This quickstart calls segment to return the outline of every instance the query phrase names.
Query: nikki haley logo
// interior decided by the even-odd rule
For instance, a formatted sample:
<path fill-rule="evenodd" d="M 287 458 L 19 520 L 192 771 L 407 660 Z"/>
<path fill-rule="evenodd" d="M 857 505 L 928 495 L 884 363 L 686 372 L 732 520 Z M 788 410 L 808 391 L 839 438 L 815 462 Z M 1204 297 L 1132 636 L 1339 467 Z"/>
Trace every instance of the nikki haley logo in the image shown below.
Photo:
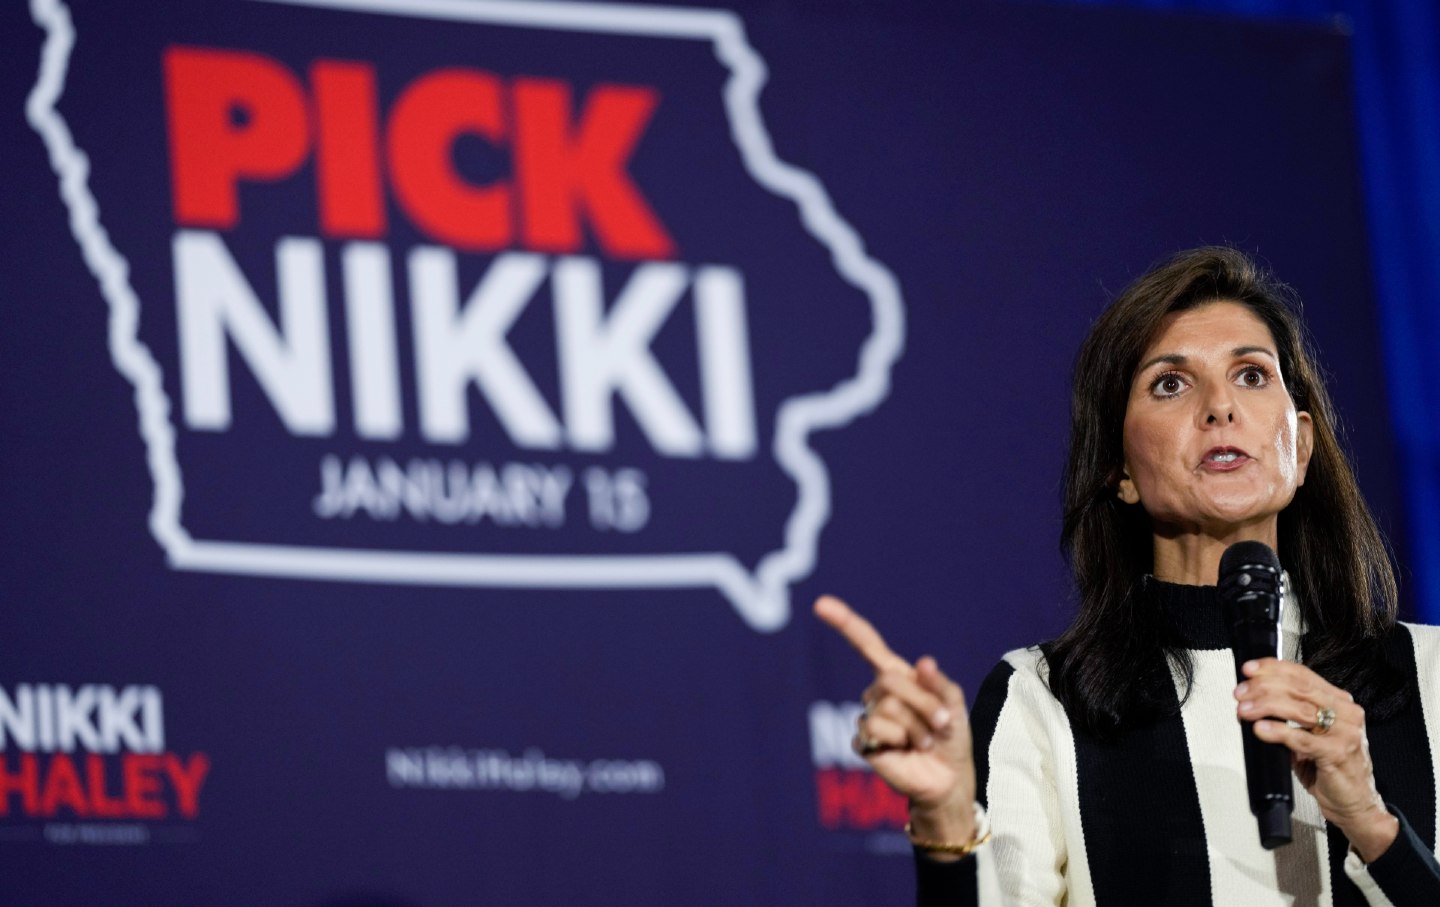
<path fill-rule="evenodd" d="M 205 752 L 179 753 L 167 747 L 161 693 L 153 686 L 78 685 L 23 683 L 0 689 L 0 820 L 67 820 L 192 821 L 200 816 L 202 791 L 211 768 Z"/>
<path fill-rule="evenodd" d="M 149 526 L 175 568 L 336 580 L 528 588 L 718 588 L 753 628 L 771 632 L 789 621 L 789 586 L 812 571 L 830 506 L 828 471 L 809 440 L 879 405 L 903 345 L 903 308 L 896 280 L 838 214 L 815 176 L 777 158 L 758 106 L 766 67 L 731 12 L 586 3 L 357 0 L 213 3 L 213 14 L 160 25 L 138 82 L 132 142 L 60 107 L 103 108 L 118 64 L 74 39 L 122 12 L 111 4 L 32 0 L 32 15 L 47 32 L 45 61 L 27 112 L 49 147 L 76 238 L 110 306 L 112 360 L 134 387 L 155 492 Z"/>
<path fill-rule="evenodd" d="M 823 828 L 834 831 L 884 832 L 903 828 L 908 819 L 908 801 L 885 783 L 853 749 L 851 744 L 863 706 L 860 702 L 831 702 L 813 701 L 807 715 L 816 788 L 817 819 Z"/>

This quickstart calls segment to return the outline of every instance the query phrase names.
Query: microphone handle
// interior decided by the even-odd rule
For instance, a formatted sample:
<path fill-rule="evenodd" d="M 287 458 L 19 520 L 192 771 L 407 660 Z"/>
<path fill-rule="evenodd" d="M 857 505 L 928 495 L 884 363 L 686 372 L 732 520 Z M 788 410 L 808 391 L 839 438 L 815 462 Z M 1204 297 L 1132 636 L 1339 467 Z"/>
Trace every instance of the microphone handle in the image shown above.
<path fill-rule="evenodd" d="M 1292 841 L 1291 818 L 1293 807 L 1293 782 L 1290 751 L 1281 744 L 1265 742 L 1255 736 L 1252 721 L 1242 721 L 1242 736 L 1247 783 L 1251 809 L 1257 819 L 1262 846 L 1268 849 L 1274 849 Z M 1279 647 L 1278 628 L 1273 620 L 1241 621 L 1236 625 L 1234 653 L 1238 683 L 1246 679 L 1241 672 L 1241 666 L 1249 660 L 1277 656 Z"/>

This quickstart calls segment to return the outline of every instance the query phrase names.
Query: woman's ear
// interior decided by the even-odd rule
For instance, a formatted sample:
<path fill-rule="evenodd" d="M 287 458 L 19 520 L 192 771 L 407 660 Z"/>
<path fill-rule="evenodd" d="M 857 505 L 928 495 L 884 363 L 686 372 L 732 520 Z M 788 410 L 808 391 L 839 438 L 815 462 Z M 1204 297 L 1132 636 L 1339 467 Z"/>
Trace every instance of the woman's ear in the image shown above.
<path fill-rule="evenodd" d="M 1137 489 L 1129 474 L 1128 465 L 1122 469 L 1120 479 L 1117 485 L 1116 493 L 1120 500 L 1127 504 L 1134 504 L 1139 503 L 1140 497 Z"/>
<path fill-rule="evenodd" d="M 1313 453 L 1314 431 L 1312 416 L 1307 412 L 1301 410 L 1297 415 L 1296 459 L 1297 471 L 1296 487 L 1304 484 L 1309 462 Z"/>

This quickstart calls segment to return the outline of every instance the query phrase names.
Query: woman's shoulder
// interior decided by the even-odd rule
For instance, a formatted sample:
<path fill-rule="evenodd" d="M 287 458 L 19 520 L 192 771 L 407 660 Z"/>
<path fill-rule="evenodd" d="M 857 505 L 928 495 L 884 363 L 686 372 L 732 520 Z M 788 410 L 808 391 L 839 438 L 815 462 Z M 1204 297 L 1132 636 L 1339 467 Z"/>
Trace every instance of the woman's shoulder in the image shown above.
<path fill-rule="evenodd" d="M 1012 681 L 1027 684 L 1038 680 L 1043 684 L 1048 673 L 1044 654 L 1040 645 L 1007 651 L 990 671 L 982 685 L 1008 684 Z"/>
<path fill-rule="evenodd" d="M 1406 622 L 1402 622 L 1397 626 L 1408 635 L 1417 675 L 1434 677 L 1440 674 L 1440 626 Z"/>
<path fill-rule="evenodd" d="M 1044 747 L 1069 734 L 1069 724 L 1062 706 L 1049 689 L 1046 657 L 1040 645 L 1007 652 L 990 672 L 976 694 L 971 710 L 971 723 L 978 751 L 988 751 L 992 742 L 1002 739 L 1028 741 L 1030 745 Z M 1011 729 L 1008 735 L 1000 733 L 1003 726 Z"/>
<path fill-rule="evenodd" d="M 1404 621 L 1400 621 L 1399 625 L 1407 630 L 1417 640 L 1423 639 L 1431 642 L 1440 641 L 1440 626 Z"/>
<path fill-rule="evenodd" d="M 1012 669 L 1020 671 L 1027 677 L 1033 678 L 1043 683 L 1048 675 L 1048 667 L 1043 645 L 1038 644 L 1027 647 L 1011 650 L 1001 657 L 1001 665 L 1009 665 Z"/>
<path fill-rule="evenodd" d="M 1037 645 L 1008 651 L 994 667 L 982 683 L 976 697 L 977 708 L 982 702 L 996 709 L 1008 702 L 1019 702 L 1030 708 L 1047 708 L 1052 705 L 1058 707 L 1058 703 L 1051 694 L 1048 681 L 1049 672 L 1045 654 L 1041 646 Z"/>

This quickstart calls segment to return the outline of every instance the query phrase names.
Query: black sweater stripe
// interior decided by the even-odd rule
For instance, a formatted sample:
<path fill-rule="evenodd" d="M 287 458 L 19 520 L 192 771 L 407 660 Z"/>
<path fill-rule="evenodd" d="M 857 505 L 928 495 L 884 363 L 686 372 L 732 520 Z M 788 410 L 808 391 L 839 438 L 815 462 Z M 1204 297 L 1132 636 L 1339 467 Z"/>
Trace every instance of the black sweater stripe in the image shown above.
<path fill-rule="evenodd" d="M 1163 904 L 1169 907 L 1211 907 L 1211 886 L 1204 825 L 1182 719 L 1177 715 L 1124 733 L 1117 739 L 1106 742 L 1077 729 L 1075 733 L 1079 805 L 1088 861 L 1098 907 L 1124 907 L 1141 904 Z"/>
<path fill-rule="evenodd" d="M 1326 827 L 1329 873 L 1332 885 L 1332 907 L 1368 907 L 1368 903 L 1358 887 L 1349 878 L 1343 866 L 1349 847 L 1348 840 L 1338 827 L 1327 823 Z"/>

